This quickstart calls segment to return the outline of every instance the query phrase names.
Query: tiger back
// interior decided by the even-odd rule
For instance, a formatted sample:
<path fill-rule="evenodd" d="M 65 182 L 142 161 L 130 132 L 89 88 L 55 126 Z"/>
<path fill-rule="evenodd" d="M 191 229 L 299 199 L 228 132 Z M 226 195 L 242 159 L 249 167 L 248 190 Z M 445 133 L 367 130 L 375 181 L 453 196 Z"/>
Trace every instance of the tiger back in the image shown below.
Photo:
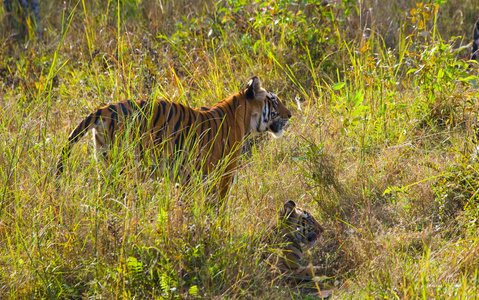
<path fill-rule="evenodd" d="M 73 147 L 90 129 L 93 133 L 95 149 L 106 159 L 112 143 L 121 135 L 117 134 L 124 130 L 128 120 L 136 126 L 140 142 L 138 146 L 139 157 L 143 157 L 144 150 L 160 148 L 171 158 L 176 159 L 178 153 L 185 150 L 185 141 L 192 140 L 190 144 L 195 145 L 193 161 L 195 170 L 206 176 L 216 168 L 224 158 L 228 156 L 228 160 L 222 168 L 223 173 L 219 185 L 219 198 L 224 199 L 228 193 L 238 165 L 238 159 L 241 153 L 241 145 L 248 135 L 267 131 L 276 137 L 281 137 L 292 114 L 276 95 L 268 92 L 263 88 L 260 79 L 255 76 L 248 83 L 244 89 L 224 99 L 210 108 L 193 109 L 183 104 L 164 100 L 155 101 L 151 100 L 126 100 L 100 108 L 86 116 L 69 135 L 67 143 L 63 148 L 57 166 L 57 176 L 64 171 L 64 163 L 69 156 Z"/>

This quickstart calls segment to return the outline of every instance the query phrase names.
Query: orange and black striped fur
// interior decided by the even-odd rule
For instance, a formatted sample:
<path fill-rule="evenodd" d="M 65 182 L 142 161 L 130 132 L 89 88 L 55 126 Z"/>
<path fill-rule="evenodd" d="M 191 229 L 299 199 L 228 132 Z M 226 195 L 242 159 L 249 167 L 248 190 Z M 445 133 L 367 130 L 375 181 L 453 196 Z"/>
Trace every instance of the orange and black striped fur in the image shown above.
<path fill-rule="evenodd" d="M 102 107 L 88 115 L 71 133 L 63 150 L 57 166 L 57 175 L 64 171 L 64 162 L 69 156 L 73 145 L 90 130 L 93 130 L 95 149 L 105 154 L 109 149 L 111 144 L 129 121 L 133 121 L 141 137 L 141 141 L 138 148 L 141 157 L 144 149 L 153 149 L 160 148 L 169 155 L 185 150 L 185 140 L 192 140 L 196 151 L 195 157 L 198 162 L 195 167 L 201 174 L 206 175 L 219 165 L 220 161 L 228 155 L 229 159 L 221 179 L 219 190 L 221 200 L 226 196 L 235 174 L 241 149 L 240 145 L 250 133 L 269 132 L 278 137 L 282 135 L 291 113 L 276 96 L 263 89 L 260 81 L 257 77 L 253 77 L 244 89 L 239 92 L 228 97 L 210 108 L 193 109 L 183 104 L 164 100 L 156 101 L 148 101 L 142 100 L 134 101 L 128 100 Z"/>
<path fill-rule="evenodd" d="M 311 247 L 315 247 L 318 239 L 324 231 L 323 228 L 311 214 L 304 210 L 297 207 L 292 200 L 285 202 L 278 215 L 277 223 L 273 230 L 269 230 L 267 239 L 273 244 L 281 246 L 281 253 L 279 257 L 279 262 L 275 265 L 281 271 L 302 279 L 310 279 L 321 271 L 321 268 L 316 266 L 301 266 L 300 262 L 303 258 L 302 244 Z"/>

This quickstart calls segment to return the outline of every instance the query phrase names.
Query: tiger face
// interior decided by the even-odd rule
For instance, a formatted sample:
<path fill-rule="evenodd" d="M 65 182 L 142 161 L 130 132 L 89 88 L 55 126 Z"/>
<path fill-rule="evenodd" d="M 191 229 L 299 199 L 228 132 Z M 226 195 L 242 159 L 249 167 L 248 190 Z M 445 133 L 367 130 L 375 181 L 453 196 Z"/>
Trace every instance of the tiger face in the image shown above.
<path fill-rule="evenodd" d="M 284 226 L 291 236 L 294 241 L 300 244 L 305 244 L 310 247 L 314 247 L 318 239 L 324 231 L 323 227 L 321 226 L 311 214 L 304 210 L 296 207 L 296 204 L 290 200 L 285 203 L 279 214 L 280 219 L 283 222 Z"/>
<path fill-rule="evenodd" d="M 291 117 L 291 112 L 286 108 L 275 94 L 269 93 L 267 95 L 267 102 L 265 106 L 263 114 L 265 117 L 265 120 L 268 121 L 268 118 L 266 116 L 270 116 L 268 130 L 274 137 L 278 138 L 282 136 L 284 132 L 284 128 L 288 125 L 289 118 Z"/>
<path fill-rule="evenodd" d="M 291 112 L 287 109 L 279 98 L 275 94 L 267 92 L 264 88 L 261 87 L 261 82 L 257 77 L 253 77 L 248 83 L 244 92 L 252 107 L 252 110 L 250 120 L 250 125 L 251 133 L 256 134 L 256 133 L 267 132 L 271 133 L 274 137 L 278 138 L 282 136 L 290 118 L 291 118 Z"/>
<path fill-rule="evenodd" d="M 296 204 L 292 201 L 287 201 L 279 213 L 275 232 L 279 234 L 279 243 L 282 249 L 277 266 L 281 271 L 285 271 L 294 276 L 299 276 L 304 279 L 310 279 L 321 272 L 321 267 L 311 265 L 303 267 L 300 263 L 303 258 L 303 252 L 301 248 L 302 243 L 310 247 L 314 247 L 318 239 L 324 231 L 322 227 L 311 214 L 304 210 L 296 207 Z"/>

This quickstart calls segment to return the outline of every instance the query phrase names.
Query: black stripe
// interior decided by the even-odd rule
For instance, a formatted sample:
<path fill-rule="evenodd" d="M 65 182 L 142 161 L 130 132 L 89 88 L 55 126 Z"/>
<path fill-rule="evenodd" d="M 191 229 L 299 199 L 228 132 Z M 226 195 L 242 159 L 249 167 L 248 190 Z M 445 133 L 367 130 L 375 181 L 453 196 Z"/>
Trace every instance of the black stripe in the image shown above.
<path fill-rule="evenodd" d="M 253 85 L 253 81 L 249 87 L 248 85 L 247 91 L 246 89 L 245 95 L 247 99 L 254 99 L 254 94 Z"/>
<path fill-rule="evenodd" d="M 170 121 L 174 114 L 175 116 L 177 112 L 177 107 L 175 103 L 171 103 L 170 111 L 168 117 L 167 121 L 166 122 L 166 126 L 168 126 Z"/>
<path fill-rule="evenodd" d="M 192 125 L 194 118 L 194 114 L 193 114 L 191 109 L 188 109 L 187 114 L 187 116 L 185 112 L 185 118 L 187 118 L 185 123 L 184 130 L 189 131 L 189 130 Z"/>
<path fill-rule="evenodd" d="M 160 109 L 160 105 L 158 105 L 157 114 L 153 123 L 153 127 L 157 127 L 156 126 L 161 114 L 162 115 L 165 111 L 166 103 L 165 101 L 160 101 L 161 107 Z"/>
<path fill-rule="evenodd" d="M 181 112 L 184 116 L 185 113 L 185 105 L 181 104 L 178 104 L 179 107 L 180 105 Z"/>
<path fill-rule="evenodd" d="M 102 109 L 98 109 L 95 115 L 95 120 L 91 123 L 95 123 L 97 122 L 99 118 L 102 113 Z M 90 121 L 86 123 L 87 125 L 88 127 L 90 123 Z"/>
<path fill-rule="evenodd" d="M 183 117 L 183 112 L 179 112 L 181 113 L 178 116 L 178 120 L 175 125 L 174 128 L 173 134 L 176 134 L 178 132 L 179 128 L 181 125 L 181 124 Z"/>
<path fill-rule="evenodd" d="M 204 111 L 203 114 L 207 120 L 211 118 L 211 112 L 209 109 L 208 111 Z"/>
<path fill-rule="evenodd" d="M 118 114 L 117 110 L 116 105 L 111 105 L 107 108 L 112 112 L 111 114 L 109 130 L 110 132 L 110 137 L 112 140 L 113 136 L 115 127 L 115 125 L 118 121 Z"/>
<path fill-rule="evenodd" d="M 205 121 L 206 130 L 208 131 L 206 135 L 205 136 L 205 143 L 207 143 L 212 140 L 212 137 L 210 137 L 213 133 L 214 135 L 213 130 L 211 124 L 213 121 L 214 115 L 213 117 L 209 116 Z M 212 113 L 208 112 L 206 112 L 210 114 Z M 208 129 L 209 127 L 209 131 Z"/>
<path fill-rule="evenodd" d="M 91 121 L 92 117 L 93 114 L 91 114 L 83 121 L 83 125 L 81 131 L 87 127 L 88 127 Z"/>
<path fill-rule="evenodd" d="M 232 107 L 230 103 L 226 103 L 227 108 L 232 116 L 234 117 L 234 112 Z"/>
<path fill-rule="evenodd" d="M 162 125 L 160 128 L 159 132 L 163 132 L 167 131 L 168 126 L 169 128 L 169 123 L 175 113 L 176 110 L 174 105 L 173 104 L 175 103 L 171 103 L 171 104 L 168 115 L 167 119 Z"/>
<path fill-rule="evenodd" d="M 72 143 L 76 143 L 83 135 L 83 129 L 78 132 L 76 130 L 72 133 L 71 137 L 73 138 L 70 140 L 69 141 L 70 145 Z"/>
<path fill-rule="evenodd" d="M 138 102 L 137 102 L 139 109 L 143 109 L 143 108 L 147 102 L 148 101 L 146 101 L 142 99 L 143 100 L 141 100 Z"/>
<path fill-rule="evenodd" d="M 191 125 L 191 119 L 190 115 L 186 116 L 185 107 L 184 105 L 179 104 L 179 105 L 181 109 L 180 114 L 174 128 L 174 134 L 177 134 L 180 126 L 183 119 L 187 118 L 187 122 L 185 127 L 184 125 L 174 143 L 176 149 L 178 150 L 182 148 L 183 146 L 186 134 L 188 134 L 188 130 Z M 189 110 L 189 113 L 191 113 L 191 110 Z"/>
<path fill-rule="evenodd" d="M 118 121 L 118 112 L 116 104 L 113 104 L 108 106 L 108 109 L 111 113 L 111 119 L 114 120 Z"/>
<path fill-rule="evenodd" d="M 202 141 L 208 141 L 211 130 L 208 130 L 209 124 L 209 118 L 203 114 L 202 113 L 201 127 L 200 132 L 201 137 L 202 135 Z M 201 141 L 200 144 L 201 146 Z"/>
<path fill-rule="evenodd" d="M 120 102 L 119 105 L 121 109 L 124 116 L 128 116 L 129 115 L 129 111 L 125 105 L 124 103 Z"/>
<path fill-rule="evenodd" d="M 198 137 L 202 137 L 203 129 L 205 125 L 204 120 L 205 119 L 203 114 L 201 113 L 199 113 L 197 120 L 196 118 L 197 124 L 196 123 L 197 128 L 197 132 L 199 132 L 199 133 Z"/>
<path fill-rule="evenodd" d="M 234 97 L 233 95 L 233 106 L 236 108 L 238 105 L 238 100 L 235 95 Z"/>
<path fill-rule="evenodd" d="M 225 113 L 221 107 L 215 107 L 213 110 L 214 112 L 221 116 L 222 115 L 226 114 Z"/>

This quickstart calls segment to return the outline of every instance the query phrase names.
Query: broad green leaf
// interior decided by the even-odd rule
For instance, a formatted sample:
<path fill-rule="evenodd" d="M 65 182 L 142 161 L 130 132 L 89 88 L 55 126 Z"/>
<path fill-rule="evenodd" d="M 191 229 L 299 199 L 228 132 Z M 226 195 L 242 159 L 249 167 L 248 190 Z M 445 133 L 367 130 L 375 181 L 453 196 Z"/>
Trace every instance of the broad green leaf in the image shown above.
<path fill-rule="evenodd" d="M 336 83 L 332 88 L 334 90 L 338 90 L 342 89 L 345 85 L 345 83 L 343 82 L 338 82 L 340 83 Z"/>

